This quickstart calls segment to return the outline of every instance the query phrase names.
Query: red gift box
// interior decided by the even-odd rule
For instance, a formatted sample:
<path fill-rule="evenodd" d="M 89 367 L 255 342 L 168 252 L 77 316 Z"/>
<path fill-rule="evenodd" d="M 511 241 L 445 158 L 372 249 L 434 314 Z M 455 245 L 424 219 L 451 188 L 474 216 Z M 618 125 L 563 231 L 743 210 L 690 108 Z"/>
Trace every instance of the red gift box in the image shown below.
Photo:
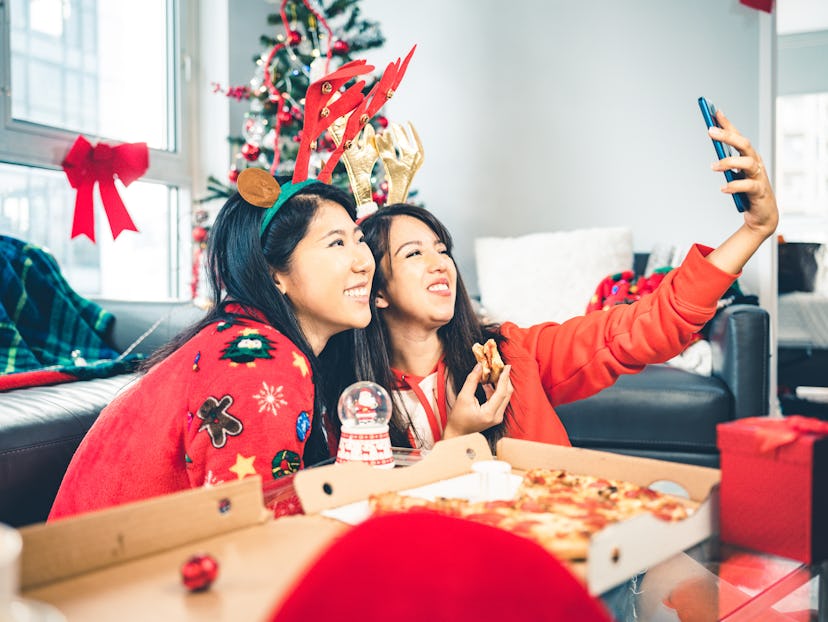
<path fill-rule="evenodd" d="M 782 419 L 763 417 L 748 418 L 717 425 L 717 444 L 721 454 L 720 511 L 720 537 L 722 541 L 810 563 L 828 559 L 828 442 L 828 422 L 799 416 L 793 416 Z"/>

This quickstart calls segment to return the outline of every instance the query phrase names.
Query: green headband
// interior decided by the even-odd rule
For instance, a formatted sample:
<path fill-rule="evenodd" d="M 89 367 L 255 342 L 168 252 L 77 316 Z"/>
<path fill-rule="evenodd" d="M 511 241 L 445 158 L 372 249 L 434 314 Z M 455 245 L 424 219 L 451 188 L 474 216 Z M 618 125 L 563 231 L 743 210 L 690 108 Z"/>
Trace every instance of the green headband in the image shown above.
<path fill-rule="evenodd" d="M 262 220 L 260 227 L 260 238 L 263 237 L 266 229 L 280 208 L 290 199 L 302 189 L 316 183 L 322 183 L 315 179 L 310 179 L 297 183 L 293 183 L 289 182 L 281 186 L 279 196 L 272 206 L 268 208 Z"/>

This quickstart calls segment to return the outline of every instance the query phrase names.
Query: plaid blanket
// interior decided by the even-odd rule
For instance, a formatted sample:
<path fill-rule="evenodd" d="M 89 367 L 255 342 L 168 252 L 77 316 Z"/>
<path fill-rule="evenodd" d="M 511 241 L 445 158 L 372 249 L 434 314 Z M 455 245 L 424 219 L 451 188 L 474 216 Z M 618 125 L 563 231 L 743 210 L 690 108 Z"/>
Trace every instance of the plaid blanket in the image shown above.
<path fill-rule="evenodd" d="M 129 371 L 134 367 L 137 357 L 119 358 L 118 353 L 105 343 L 105 335 L 115 317 L 93 302 L 82 297 L 73 290 L 62 275 L 55 259 L 43 248 L 0 234 L 0 392 L 14 388 L 109 376 Z"/>

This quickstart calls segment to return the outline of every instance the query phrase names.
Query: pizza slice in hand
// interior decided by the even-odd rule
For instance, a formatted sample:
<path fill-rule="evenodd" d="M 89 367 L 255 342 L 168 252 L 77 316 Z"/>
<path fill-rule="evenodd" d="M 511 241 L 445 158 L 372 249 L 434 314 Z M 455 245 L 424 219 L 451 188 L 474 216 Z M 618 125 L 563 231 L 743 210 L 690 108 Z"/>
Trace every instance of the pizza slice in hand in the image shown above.
<path fill-rule="evenodd" d="M 472 346 L 472 350 L 478 363 L 482 365 L 483 371 L 481 383 L 490 383 L 496 385 L 505 366 L 494 340 L 489 338 L 484 345 L 476 343 Z"/>

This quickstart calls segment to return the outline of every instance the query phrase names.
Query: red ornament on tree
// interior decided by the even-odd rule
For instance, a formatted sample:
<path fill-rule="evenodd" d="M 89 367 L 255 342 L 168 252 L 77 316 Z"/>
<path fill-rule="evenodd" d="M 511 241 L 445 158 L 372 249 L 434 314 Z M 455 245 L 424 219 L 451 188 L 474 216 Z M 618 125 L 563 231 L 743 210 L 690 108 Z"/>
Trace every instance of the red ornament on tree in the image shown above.
<path fill-rule="evenodd" d="M 386 199 L 386 195 L 380 192 L 374 192 L 372 195 L 372 199 L 376 204 L 381 206 L 385 204 Z"/>
<path fill-rule="evenodd" d="M 192 234 L 193 240 L 197 243 L 201 243 L 205 241 L 207 237 L 208 233 L 206 228 L 199 226 L 193 227 Z"/>
<path fill-rule="evenodd" d="M 207 590 L 216 578 L 218 573 L 218 563 L 212 556 L 204 554 L 191 556 L 181 567 L 181 575 L 184 586 L 191 592 L 197 592 Z"/>
<path fill-rule="evenodd" d="M 301 41 L 302 38 L 300 33 L 297 31 L 289 31 L 287 39 L 290 45 L 298 45 Z"/>
<path fill-rule="evenodd" d="M 249 161 L 255 161 L 259 158 L 260 152 L 260 148 L 257 146 L 250 143 L 247 143 L 241 148 L 241 152 L 245 159 Z"/>
<path fill-rule="evenodd" d="M 389 123 L 388 119 L 386 117 L 382 116 L 376 116 L 375 120 L 379 126 L 383 128 L 387 128 Z"/>
<path fill-rule="evenodd" d="M 293 121 L 293 116 L 289 110 L 283 110 L 279 111 L 277 117 L 280 123 L 281 124 L 285 124 L 289 123 Z"/>
<path fill-rule="evenodd" d="M 228 174 L 228 178 L 231 183 L 236 183 L 237 180 L 239 175 L 239 170 L 234 167 L 229 170 Z"/>
<path fill-rule="evenodd" d="M 347 54 L 350 50 L 350 45 L 345 41 L 341 39 L 337 39 L 337 40 L 333 42 L 332 49 L 333 53 L 341 55 Z"/>

